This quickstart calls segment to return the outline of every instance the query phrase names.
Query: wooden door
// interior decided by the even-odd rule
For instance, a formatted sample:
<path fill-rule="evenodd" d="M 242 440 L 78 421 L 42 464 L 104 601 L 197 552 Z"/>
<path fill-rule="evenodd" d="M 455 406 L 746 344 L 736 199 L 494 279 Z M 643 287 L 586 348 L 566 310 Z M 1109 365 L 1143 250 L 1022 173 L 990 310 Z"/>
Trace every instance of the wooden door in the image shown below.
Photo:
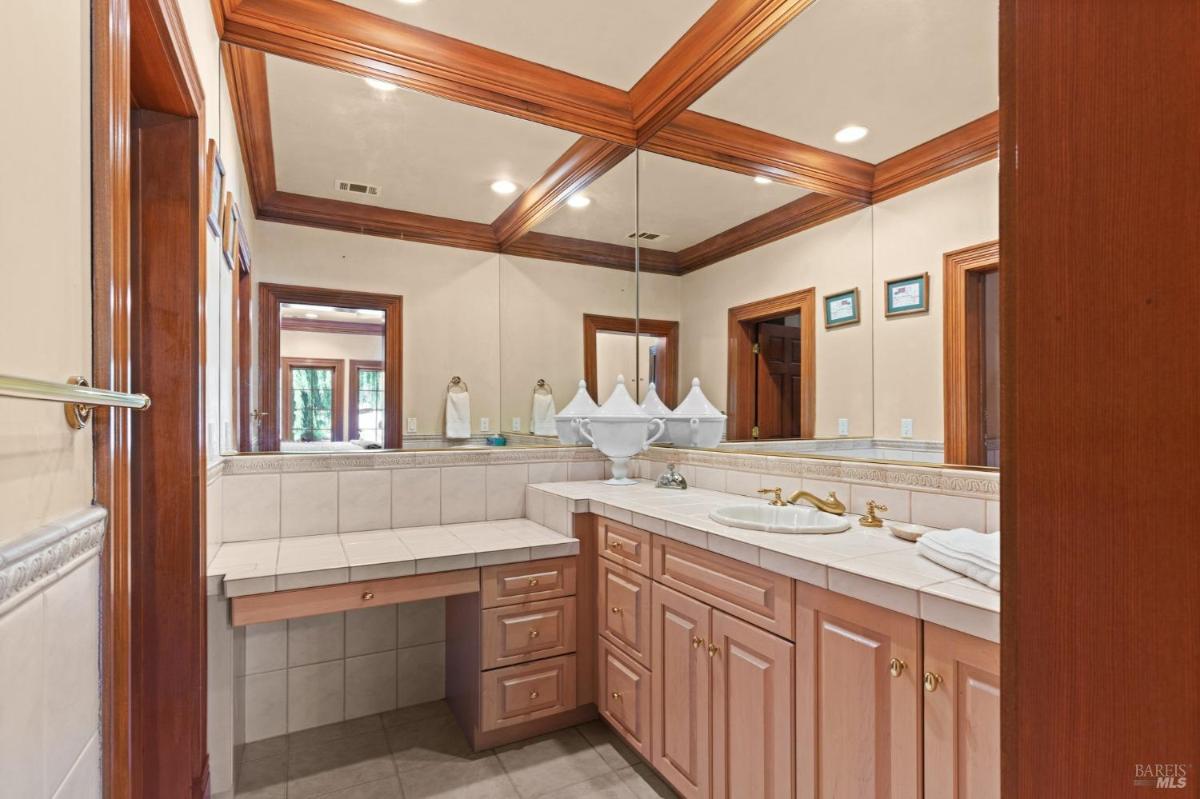
<path fill-rule="evenodd" d="M 916 799 L 921 791 L 921 699 L 920 622 L 914 618 L 798 582 L 796 604 L 797 616 L 796 661 L 797 798 L 804 799 Z"/>
<path fill-rule="evenodd" d="M 712 642 L 709 651 L 712 664 L 712 750 L 713 796 L 722 799 L 757 797 L 764 799 L 792 799 L 794 785 L 793 644 L 719 611 L 713 611 Z"/>
<path fill-rule="evenodd" d="M 653 658 L 652 725 L 652 764 L 684 799 L 705 799 L 711 794 L 710 767 L 711 730 L 710 679 L 711 665 L 707 647 L 711 639 L 711 609 L 704 604 L 654 582 L 652 589 L 652 642 Z"/>
<path fill-rule="evenodd" d="M 758 355 L 757 386 L 756 393 L 758 438 L 797 438 L 801 436 L 800 413 L 801 381 L 801 328 L 771 322 L 759 323 L 757 333 Z"/>
<path fill-rule="evenodd" d="M 1000 648 L 998 644 L 927 623 L 924 627 L 924 668 L 925 672 L 924 731 L 925 799 L 1000 799 L 1000 765 Z"/>

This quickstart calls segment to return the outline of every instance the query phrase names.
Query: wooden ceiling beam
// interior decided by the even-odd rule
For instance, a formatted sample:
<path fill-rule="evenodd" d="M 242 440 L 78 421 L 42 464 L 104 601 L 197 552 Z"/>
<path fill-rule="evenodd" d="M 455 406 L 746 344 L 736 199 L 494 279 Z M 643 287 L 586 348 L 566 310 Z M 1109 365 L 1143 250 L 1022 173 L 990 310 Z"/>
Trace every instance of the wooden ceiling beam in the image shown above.
<path fill-rule="evenodd" d="M 257 209 L 276 192 L 277 188 L 265 58 L 262 52 L 223 43 L 221 49 L 239 141 L 253 205 Z"/>
<path fill-rule="evenodd" d="M 792 185 L 831 196 L 863 202 L 871 200 L 875 167 L 870 163 L 723 120 L 691 111 L 683 111 L 641 147 L 651 152 L 746 175 L 767 177 L 774 181 Z"/>
<path fill-rule="evenodd" d="M 876 165 L 871 201 L 878 203 L 984 162 L 999 157 L 999 112 L 995 111 L 890 158 Z"/>
<path fill-rule="evenodd" d="M 640 257 L 640 271 L 675 275 L 679 274 L 679 260 L 676 253 L 642 247 L 635 253 L 635 247 L 534 232 L 530 232 L 510 244 L 504 254 L 632 271 L 635 267 L 635 257 Z"/>

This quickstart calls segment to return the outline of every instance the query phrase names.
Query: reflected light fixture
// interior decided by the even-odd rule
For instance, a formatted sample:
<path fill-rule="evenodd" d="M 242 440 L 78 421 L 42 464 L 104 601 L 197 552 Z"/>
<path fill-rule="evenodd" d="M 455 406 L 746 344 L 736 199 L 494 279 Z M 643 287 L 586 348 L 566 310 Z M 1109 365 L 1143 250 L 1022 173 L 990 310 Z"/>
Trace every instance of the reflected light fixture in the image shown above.
<path fill-rule="evenodd" d="M 865 137 L 869 132 L 868 128 L 858 125 L 849 125 L 837 131 L 834 137 L 836 142 L 843 143 L 851 143 L 859 141 Z"/>
<path fill-rule="evenodd" d="M 372 88 L 380 91 L 389 92 L 394 91 L 400 87 L 390 82 L 368 77 L 363 80 Z"/>
<path fill-rule="evenodd" d="M 586 196 L 582 194 L 573 194 L 567 201 L 567 205 L 572 208 L 579 209 L 586 207 L 590 204 L 591 200 Z"/>
<path fill-rule="evenodd" d="M 517 188 L 515 184 L 511 181 L 502 179 L 493 182 L 490 187 L 492 191 L 498 194 L 505 195 L 512 194 Z"/>
<path fill-rule="evenodd" d="M 395 1 L 403 5 L 417 5 L 424 1 L 422 0 L 397 0 Z"/>
<path fill-rule="evenodd" d="M 308 319 L 318 319 L 320 314 L 308 312 L 310 313 L 304 313 L 304 317 Z"/>
<path fill-rule="evenodd" d="M 772 183 L 772 181 L 769 177 L 761 176 L 754 176 L 754 183 L 761 185 L 767 185 Z"/>

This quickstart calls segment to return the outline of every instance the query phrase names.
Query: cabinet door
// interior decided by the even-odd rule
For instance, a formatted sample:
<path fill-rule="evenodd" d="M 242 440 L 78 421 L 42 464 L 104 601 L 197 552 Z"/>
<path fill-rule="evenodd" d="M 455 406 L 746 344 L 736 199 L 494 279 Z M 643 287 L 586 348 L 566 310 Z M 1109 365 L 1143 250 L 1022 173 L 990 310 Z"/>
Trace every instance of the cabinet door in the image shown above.
<path fill-rule="evenodd" d="M 711 609 L 702 603 L 654 582 L 652 589 L 652 650 L 653 654 L 652 729 L 652 763 L 684 799 L 706 799 L 710 794 L 711 701 L 710 660 L 707 650 L 711 637 Z"/>
<path fill-rule="evenodd" d="M 624 647 L 628 653 L 644 666 L 650 667 L 650 579 L 601 558 L 598 564 L 598 623 L 601 633 Z"/>
<path fill-rule="evenodd" d="M 650 707 L 651 687 L 650 672 L 640 666 L 605 638 L 598 641 L 599 655 L 597 707 L 600 713 L 626 742 L 645 758 L 651 757 Z"/>
<path fill-rule="evenodd" d="M 796 707 L 797 796 L 801 799 L 917 799 L 921 782 L 921 701 L 920 622 L 916 619 L 810 585 L 797 583 Z"/>
<path fill-rule="evenodd" d="M 765 799 L 790 799 L 793 795 L 794 763 L 793 705 L 792 700 L 794 646 L 789 642 L 719 611 L 713 611 L 712 644 L 708 649 L 712 664 L 712 750 L 713 796 L 719 799 L 741 799 L 746 796 Z"/>
<path fill-rule="evenodd" d="M 1000 649 L 998 644 L 927 623 L 924 627 L 924 669 L 926 674 L 924 700 L 925 772 L 925 798 L 930 799 L 998 799 L 1000 795 Z"/>

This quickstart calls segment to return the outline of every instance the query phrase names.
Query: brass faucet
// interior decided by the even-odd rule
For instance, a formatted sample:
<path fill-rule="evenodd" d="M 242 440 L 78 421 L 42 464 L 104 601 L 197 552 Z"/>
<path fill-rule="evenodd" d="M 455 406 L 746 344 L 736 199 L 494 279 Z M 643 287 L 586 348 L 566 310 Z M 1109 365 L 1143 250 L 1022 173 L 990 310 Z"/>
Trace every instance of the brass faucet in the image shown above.
<path fill-rule="evenodd" d="M 773 498 L 769 501 L 768 505 L 779 507 L 784 507 L 788 504 L 782 498 L 782 488 L 778 487 L 773 488 L 762 488 L 758 490 L 758 493 L 766 495 L 767 494 L 773 494 Z"/>
<path fill-rule="evenodd" d="M 837 515 L 844 515 L 846 512 L 846 507 L 837 497 L 835 492 L 831 491 L 826 499 L 823 500 L 806 491 L 798 490 L 788 497 L 788 503 L 793 504 L 797 504 L 800 500 L 804 500 L 822 511 Z"/>
<path fill-rule="evenodd" d="M 865 527 L 878 528 L 883 526 L 883 520 L 876 515 L 876 511 L 888 512 L 888 506 L 876 502 L 873 500 L 869 500 L 866 504 L 866 509 L 867 513 L 860 518 L 860 526 Z"/>

